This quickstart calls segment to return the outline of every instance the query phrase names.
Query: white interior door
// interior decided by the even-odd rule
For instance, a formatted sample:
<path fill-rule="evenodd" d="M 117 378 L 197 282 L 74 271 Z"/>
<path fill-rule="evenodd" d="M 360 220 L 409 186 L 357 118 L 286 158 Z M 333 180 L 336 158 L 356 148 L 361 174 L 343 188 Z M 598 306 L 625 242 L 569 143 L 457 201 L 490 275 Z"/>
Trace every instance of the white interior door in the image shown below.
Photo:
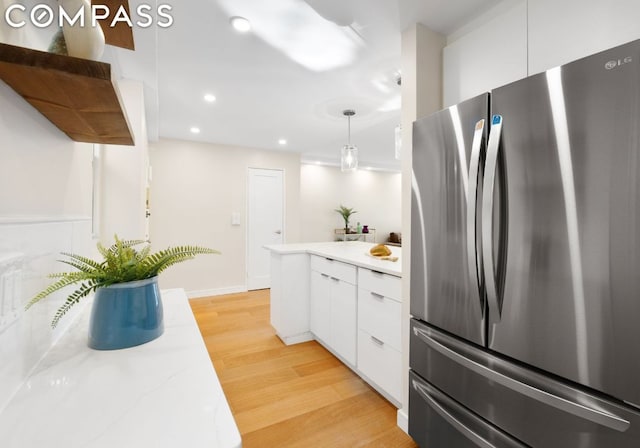
<path fill-rule="evenodd" d="M 270 253 L 263 246 L 271 244 L 281 244 L 284 240 L 284 195 L 283 170 L 255 169 L 250 167 L 248 175 L 248 215 L 247 286 L 249 290 L 270 288 Z"/>

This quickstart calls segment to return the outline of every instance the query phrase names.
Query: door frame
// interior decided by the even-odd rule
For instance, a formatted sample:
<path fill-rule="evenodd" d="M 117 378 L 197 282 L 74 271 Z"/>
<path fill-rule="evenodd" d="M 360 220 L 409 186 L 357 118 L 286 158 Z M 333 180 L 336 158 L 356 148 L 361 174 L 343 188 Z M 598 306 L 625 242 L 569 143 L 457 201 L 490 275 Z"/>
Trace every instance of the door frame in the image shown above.
<path fill-rule="evenodd" d="M 246 190 L 245 213 L 246 218 L 245 235 L 245 286 L 248 291 L 249 289 L 249 264 L 250 260 L 249 256 L 250 218 L 250 178 L 252 169 L 253 170 L 278 171 L 282 173 L 282 242 L 285 243 L 287 229 L 286 228 L 286 170 L 282 167 L 262 167 L 249 165 L 246 170 Z"/>

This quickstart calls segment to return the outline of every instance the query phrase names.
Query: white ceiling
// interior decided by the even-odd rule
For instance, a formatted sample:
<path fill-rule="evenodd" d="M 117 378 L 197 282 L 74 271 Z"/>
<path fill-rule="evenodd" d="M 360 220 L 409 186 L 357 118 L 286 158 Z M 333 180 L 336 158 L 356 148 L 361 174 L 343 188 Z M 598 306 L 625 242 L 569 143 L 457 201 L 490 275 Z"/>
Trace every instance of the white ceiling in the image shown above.
<path fill-rule="evenodd" d="M 440 33 L 449 34 L 486 9 L 496 4 L 497 0 L 198 0 L 171 2 L 174 24 L 169 28 L 135 29 L 136 51 L 112 50 L 107 56 L 123 77 L 142 80 L 145 85 L 148 129 L 151 140 L 164 137 L 238 146 L 301 152 L 303 159 L 338 163 L 340 147 L 347 141 L 347 120 L 341 112 L 345 109 L 356 109 L 351 123 L 351 142 L 359 147 L 361 166 L 399 168 L 399 163 L 394 158 L 394 129 L 400 120 L 400 89 L 396 82 L 396 74 L 400 68 L 400 32 L 413 23 L 419 22 Z M 230 26 L 228 19 L 236 14 L 252 21 L 253 31 L 242 35 Z M 213 104 L 203 101 L 204 93 L 212 93 L 217 99 Z M 197 136 L 189 131 L 194 125 L 202 130 Z M 131 0 L 132 10 L 143 1 Z M 288 141 L 285 147 L 277 143 L 282 137 Z"/>

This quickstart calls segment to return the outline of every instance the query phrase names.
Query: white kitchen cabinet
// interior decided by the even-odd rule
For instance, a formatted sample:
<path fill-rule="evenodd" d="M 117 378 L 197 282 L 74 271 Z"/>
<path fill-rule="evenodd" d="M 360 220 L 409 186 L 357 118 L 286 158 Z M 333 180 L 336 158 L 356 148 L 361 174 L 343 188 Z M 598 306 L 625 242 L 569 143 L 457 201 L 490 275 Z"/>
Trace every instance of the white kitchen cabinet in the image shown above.
<path fill-rule="evenodd" d="M 313 336 L 309 330 L 309 300 L 308 296 L 309 284 L 309 255 L 305 253 L 279 254 L 273 253 L 271 257 L 271 282 L 270 301 L 271 323 L 280 339 L 287 345 L 313 340 Z"/>
<path fill-rule="evenodd" d="M 331 285 L 329 275 L 312 270 L 310 274 L 310 330 L 316 337 L 325 341 L 329 342 L 331 330 L 331 312 L 330 289 Z"/>
<path fill-rule="evenodd" d="M 398 277 L 367 269 L 358 268 L 358 312 L 357 369 L 370 384 L 398 406 L 402 400 L 401 314 L 401 281 Z"/>
<path fill-rule="evenodd" d="M 360 329 L 358 332 L 358 369 L 366 381 L 398 407 L 402 400 L 402 387 L 401 352 L 393 348 L 364 331 Z"/>
<path fill-rule="evenodd" d="M 447 107 L 527 76 L 527 1 L 521 0 L 502 4 L 489 14 L 475 20 L 472 29 L 467 33 L 456 38 L 449 38 L 448 44 L 443 50 L 443 105 Z"/>
<path fill-rule="evenodd" d="M 356 362 L 357 327 L 357 311 L 356 270 L 355 266 L 319 256 L 311 255 L 310 260 L 310 326 L 313 333 L 320 342 L 350 365 L 355 366 Z"/>
<path fill-rule="evenodd" d="M 335 278 L 331 278 L 331 293 L 331 346 L 338 354 L 352 365 L 356 365 L 357 320 L 357 299 L 356 286 Z"/>
<path fill-rule="evenodd" d="M 271 321 L 278 335 L 286 344 L 290 344 L 315 339 L 330 351 L 397 407 L 401 406 L 402 392 L 401 301 L 401 263 L 373 259 L 368 253 L 372 245 L 360 242 L 318 243 L 268 246 L 272 256 Z M 394 256 L 401 256 L 401 248 L 393 248 Z"/>

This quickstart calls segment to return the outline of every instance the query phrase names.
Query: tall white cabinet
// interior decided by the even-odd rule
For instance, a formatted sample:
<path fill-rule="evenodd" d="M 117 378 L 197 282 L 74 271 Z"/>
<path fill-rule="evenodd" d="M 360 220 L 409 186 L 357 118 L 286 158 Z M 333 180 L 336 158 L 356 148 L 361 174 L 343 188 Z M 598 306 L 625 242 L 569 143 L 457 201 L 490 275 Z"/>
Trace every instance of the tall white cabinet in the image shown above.
<path fill-rule="evenodd" d="M 443 49 L 443 105 L 447 107 L 509 83 L 592 54 L 638 39 L 640 35 L 640 3 L 636 0 L 618 0 L 612 3 L 599 0 L 515 0 L 499 2 L 496 6 L 477 17 L 458 31 L 448 36 L 447 46 Z"/>

